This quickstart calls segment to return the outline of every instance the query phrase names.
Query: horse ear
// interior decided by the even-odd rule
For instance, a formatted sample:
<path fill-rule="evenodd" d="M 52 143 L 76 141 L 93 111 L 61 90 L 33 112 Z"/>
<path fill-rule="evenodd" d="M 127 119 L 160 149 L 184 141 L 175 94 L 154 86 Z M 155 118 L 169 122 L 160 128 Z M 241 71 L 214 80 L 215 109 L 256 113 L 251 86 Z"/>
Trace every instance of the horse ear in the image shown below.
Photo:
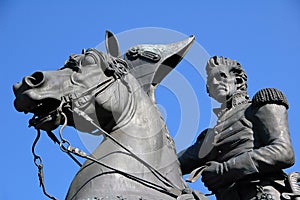
<path fill-rule="evenodd" d="M 121 54 L 117 38 L 116 37 L 113 33 L 107 30 L 106 31 L 106 35 L 105 39 L 106 45 L 107 53 L 113 56 L 114 57 L 122 58 L 121 57 L 122 55 Z"/>

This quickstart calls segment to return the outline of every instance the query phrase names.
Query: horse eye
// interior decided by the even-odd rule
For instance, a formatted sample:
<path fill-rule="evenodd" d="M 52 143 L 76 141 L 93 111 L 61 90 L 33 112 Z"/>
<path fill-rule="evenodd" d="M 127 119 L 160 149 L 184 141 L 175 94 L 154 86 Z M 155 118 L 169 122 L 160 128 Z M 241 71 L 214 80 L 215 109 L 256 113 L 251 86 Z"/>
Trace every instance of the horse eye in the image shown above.
<path fill-rule="evenodd" d="M 82 66 L 94 64 L 96 64 L 96 62 L 92 56 L 87 55 L 82 59 L 81 64 Z"/>

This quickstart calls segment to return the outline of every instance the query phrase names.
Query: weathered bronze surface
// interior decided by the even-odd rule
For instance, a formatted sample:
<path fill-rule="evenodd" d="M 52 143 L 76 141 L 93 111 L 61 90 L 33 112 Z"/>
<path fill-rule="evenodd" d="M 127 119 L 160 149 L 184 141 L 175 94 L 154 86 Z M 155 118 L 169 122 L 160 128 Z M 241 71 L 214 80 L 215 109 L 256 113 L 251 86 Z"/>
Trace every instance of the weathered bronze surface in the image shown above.
<path fill-rule="evenodd" d="M 192 44 L 194 37 L 190 37 L 183 41 L 166 45 L 138 45 L 128 50 L 122 60 L 117 40 L 112 33 L 107 32 L 106 37 L 107 54 L 94 49 L 89 49 L 81 54 L 71 55 L 62 68 L 56 71 L 39 71 L 27 76 L 13 87 L 16 98 L 14 104 L 16 109 L 21 112 L 29 112 L 35 114 L 29 123 L 37 129 L 50 131 L 65 123 L 81 131 L 97 135 L 104 134 L 105 138 L 93 153 L 89 156 L 77 149 L 72 147 L 61 135 L 61 145 L 63 150 L 88 159 L 79 170 L 71 184 L 66 199 L 150 199 L 208 199 L 198 192 L 192 192 L 183 180 L 176 154 L 174 144 L 158 109 L 155 104 L 154 89 L 160 82 L 180 61 Z"/>
<path fill-rule="evenodd" d="M 287 116 L 288 103 L 283 93 L 277 89 L 271 88 L 263 89 L 256 93 L 251 102 L 247 92 L 247 77 L 242 67 L 237 61 L 226 58 L 214 56 L 207 63 L 206 69 L 207 73 L 207 91 L 209 95 L 217 101 L 221 103 L 221 107 L 214 110 L 218 118 L 217 124 L 212 128 L 207 129 L 200 134 L 195 144 L 178 154 L 183 174 L 192 173 L 188 180 L 193 183 L 202 173 L 202 180 L 207 187 L 215 194 L 218 200 L 259 199 L 282 199 L 290 197 L 294 198 L 300 195 L 299 185 L 295 184 L 299 180 L 299 174 L 296 173 L 291 176 L 293 181 L 288 181 L 287 176 L 282 169 L 288 168 L 294 164 L 294 153 L 290 138 Z"/>
<path fill-rule="evenodd" d="M 16 97 L 14 104 L 17 111 L 35 114 L 28 123 L 38 130 L 38 138 L 41 130 L 45 130 L 52 140 L 60 144 L 61 149 L 71 156 L 76 155 L 87 159 L 80 169 L 71 183 L 66 199 L 125 199 L 129 200 L 142 199 L 176 199 L 180 200 L 207 199 L 204 195 L 189 188 L 182 178 L 182 174 L 191 174 L 187 181 L 194 182 L 202 175 L 202 181 L 216 196 L 218 200 L 291 199 L 300 199 L 300 174 L 295 172 L 287 176 L 282 170 L 294 165 L 294 153 L 290 139 L 287 116 L 288 103 L 284 94 L 276 88 L 268 88 L 258 91 L 250 101 L 247 91 L 247 76 L 240 64 L 236 61 L 221 57 L 212 57 L 207 64 L 207 91 L 212 98 L 221 103 L 221 107 L 214 110 L 218 118 L 216 125 L 203 131 L 193 145 L 178 154 L 179 162 L 177 158 L 174 143 L 156 104 L 154 92 L 156 87 L 173 68 L 179 63 L 194 41 L 194 36 L 173 44 L 162 45 L 148 44 L 134 46 L 127 51 L 122 58 L 117 39 L 111 32 L 106 32 L 106 54 L 95 49 L 83 50 L 81 54 L 72 54 L 62 68 L 55 71 L 37 71 L 12 87 Z M 104 135 L 104 140 L 90 156 L 74 146 L 63 137 L 62 131 L 66 125 L 71 126 L 80 131 L 96 135 Z M 41 158 L 34 153 L 35 140 L 33 147 L 34 160 L 39 170 L 39 176 L 44 192 L 49 198 L 54 199 L 44 189 Z M 61 126 L 59 140 L 51 131 Z"/>

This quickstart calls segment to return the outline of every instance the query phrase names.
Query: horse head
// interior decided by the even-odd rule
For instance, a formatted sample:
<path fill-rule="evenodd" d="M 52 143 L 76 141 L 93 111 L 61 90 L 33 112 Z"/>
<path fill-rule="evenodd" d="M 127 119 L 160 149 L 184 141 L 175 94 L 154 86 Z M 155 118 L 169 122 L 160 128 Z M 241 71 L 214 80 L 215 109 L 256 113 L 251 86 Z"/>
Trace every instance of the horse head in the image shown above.
<path fill-rule="evenodd" d="M 60 108 L 67 114 L 68 124 L 83 132 L 94 133 L 94 127 L 91 127 L 80 118 L 72 113 L 72 109 L 76 107 L 81 109 L 92 118 L 109 131 L 121 115 L 124 106 L 127 102 L 126 96 L 126 92 L 123 92 L 122 100 L 116 99 L 115 100 L 123 103 L 124 105 L 110 104 L 107 103 L 108 99 L 113 95 L 116 88 L 111 86 L 116 85 L 115 82 L 123 83 L 122 89 L 130 90 L 128 86 L 133 86 L 141 88 L 149 95 L 155 104 L 155 99 L 154 92 L 155 88 L 160 82 L 180 61 L 188 50 L 195 37 L 191 37 L 186 40 L 180 42 L 167 45 L 139 45 L 132 47 L 127 51 L 122 60 L 117 39 L 111 32 L 106 31 L 106 47 L 108 53 L 104 53 L 94 49 L 82 50 L 81 54 L 71 54 L 61 69 L 53 71 L 38 71 L 28 76 L 25 76 L 22 81 L 13 86 L 13 90 L 16 97 L 14 105 L 19 112 L 30 113 L 34 114 L 33 118 L 29 121 L 29 124 L 43 130 L 53 130 L 63 123 L 62 117 L 56 109 Z M 96 116 L 97 110 L 101 110 L 100 114 Z"/>
<path fill-rule="evenodd" d="M 62 103 L 66 103 L 62 108 L 68 117 L 68 125 L 75 126 L 75 121 L 74 116 L 71 112 L 73 107 L 78 107 L 84 110 L 89 115 L 95 117 L 95 96 L 101 103 L 104 97 L 100 98 L 100 96 L 104 96 L 103 93 L 108 93 L 110 84 L 122 77 L 127 73 L 126 62 L 122 60 L 103 53 L 95 49 L 88 49 L 87 51 L 83 51 L 82 54 L 72 54 L 61 69 L 54 71 L 38 71 L 29 76 L 24 77 L 22 82 L 15 84 L 13 88 L 16 98 L 14 102 L 15 108 L 19 111 L 27 113 L 29 112 L 34 114 L 34 118 L 29 123 L 37 128 L 45 130 L 54 130 L 61 122 L 61 115 L 56 111 Z M 91 128 L 87 126 L 78 126 L 77 128 L 82 131 L 91 132 Z"/>
<path fill-rule="evenodd" d="M 38 71 L 29 76 L 25 76 L 22 81 L 12 86 L 16 97 L 14 104 L 16 109 L 20 112 L 33 113 L 33 118 L 29 121 L 30 125 L 38 129 L 49 131 L 57 128 L 60 124 L 65 123 L 81 131 L 93 134 L 107 133 L 122 145 L 117 146 L 113 141 L 105 139 L 92 154 L 94 160 L 86 161 L 72 182 L 66 199 L 87 199 L 91 197 L 104 198 L 110 195 L 112 200 L 121 195 L 135 199 L 143 197 L 151 199 L 174 199 L 174 193 L 169 190 L 170 184 L 179 191 L 183 190 L 186 186 L 182 178 L 176 154 L 174 145 L 159 111 L 155 105 L 155 99 L 154 92 L 156 87 L 163 79 L 180 61 L 186 53 L 194 40 L 193 36 L 176 43 L 164 45 L 147 44 L 134 46 L 127 51 L 122 60 L 117 39 L 112 33 L 106 32 L 106 47 L 108 52 L 104 53 L 94 49 L 83 50 L 81 54 L 72 54 L 61 69 L 53 71 Z M 98 130 L 82 116 L 76 114 L 75 109 L 80 110 L 99 126 L 103 132 Z M 127 147 L 133 151 L 125 151 Z"/>

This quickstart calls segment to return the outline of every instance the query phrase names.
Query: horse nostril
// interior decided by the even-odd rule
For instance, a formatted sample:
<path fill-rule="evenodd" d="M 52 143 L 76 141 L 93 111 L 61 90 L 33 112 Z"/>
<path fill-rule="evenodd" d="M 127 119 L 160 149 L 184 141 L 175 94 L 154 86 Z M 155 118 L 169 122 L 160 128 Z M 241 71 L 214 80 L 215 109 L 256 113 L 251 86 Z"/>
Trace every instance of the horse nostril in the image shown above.
<path fill-rule="evenodd" d="M 39 71 L 34 73 L 30 76 L 26 76 L 24 79 L 24 82 L 29 86 L 33 88 L 36 87 L 37 87 L 44 83 L 44 79 L 45 80 L 43 72 L 39 72 Z"/>

